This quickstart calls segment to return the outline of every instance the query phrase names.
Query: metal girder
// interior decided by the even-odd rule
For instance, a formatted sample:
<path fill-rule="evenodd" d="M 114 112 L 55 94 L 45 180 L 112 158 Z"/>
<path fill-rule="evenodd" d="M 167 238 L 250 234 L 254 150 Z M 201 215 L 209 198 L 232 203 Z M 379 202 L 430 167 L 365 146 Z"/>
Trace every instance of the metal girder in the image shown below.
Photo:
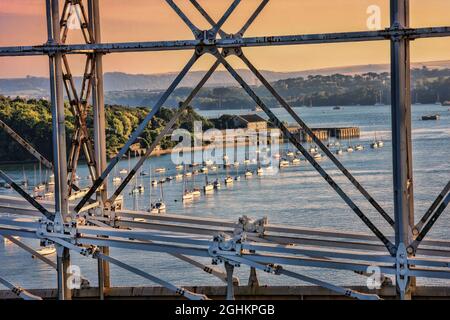
<path fill-rule="evenodd" d="M 24 190 L 19 186 L 5 173 L 1 170 L 0 171 L 0 178 L 1 178 L 9 184 L 10 184 L 13 189 L 17 192 L 29 203 L 34 207 L 48 219 L 53 220 L 55 215 L 51 213 L 40 204 Z"/>
<path fill-rule="evenodd" d="M 20 287 L 13 284 L 7 280 L 1 277 L 0 278 L 0 283 L 11 290 L 15 295 L 24 300 L 42 300 L 42 298 L 38 296 L 32 294 L 26 290 Z"/>
<path fill-rule="evenodd" d="M 222 39 L 214 40 L 214 45 L 218 48 L 247 47 L 258 47 L 313 44 L 346 43 L 351 42 L 381 41 L 390 39 L 393 37 L 400 37 L 412 40 L 423 38 L 450 37 L 450 26 L 443 26 L 441 27 L 427 27 L 423 28 L 392 30 L 388 29 L 375 31 L 365 31 L 298 35 L 247 37 L 232 39 Z M 67 54 L 86 54 L 87 52 L 108 53 L 152 51 L 194 50 L 197 46 L 206 44 L 201 40 L 177 40 L 173 41 L 156 41 L 89 44 L 51 45 L 46 44 L 32 46 L 0 47 L 0 56 L 48 55 L 49 53 L 60 52 Z"/>
<path fill-rule="evenodd" d="M 51 238 L 50 236 L 49 240 L 53 241 L 58 244 L 70 250 L 74 250 L 84 256 L 91 256 L 95 259 L 100 259 L 116 265 L 121 268 L 129 271 L 153 282 L 163 286 L 172 291 L 180 295 L 185 297 L 190 300 L 209 300 L 205 295 L 198 294 L 174 285 L 173 284 L 134 267 L 112 257 L 106 255 L 102 253 L 96 247 L 82 248 L 74 245 L 58 238 Z"/>
<path fill-rule="evenodd" d="M 62 55 L 63 65 L 63 74 L 64 84 L 69 103 L 76 120 L 75 127 L 75 131 L 73 135 L 68 164 L 69 185 L 73 185 L 75 181 L 78 162 L 81 151 L 83 151 L 89 170 L 92 181 L 96 180 L 97 176 L 95 156 L 86 122 L 88 105 L 88 101 L 90 96 L 95 69 L 95 60 L 93 54 L 89 53 L 86 56 L 86 61 L 81 86 L 80 93 L 78 93 L 74 82 L 72 73 L 66 55 Z M 68 36 L 69 28 L 67 24 L 68 20 L 74 12 L 73 8 L 79 8 L 80 16 L 76 13 L 80 23 L 81 30 L 86 44 L 95 43 L 91 24 L 83 4 L 83 0 L 65 0 L 60 22 L 61 36 L 60 34 L 61 43 L 65 44 Z M 69 197 L 73 189 L 69 189 Z"/>
<path fill-rule="evenodd" d="M 426 223 L 437 207 L 442 201 L 446 195 L 450 190 L 450 181 L 449 181 L 440 193 L 427 211 L 417 224 L 414 226 L 413 233 L 416 237 L 418 235 L 425 223 Z"/>
<path fill-rule="evenodd" d="M 413 252 L 415 251 L 421 242 L 425 237 L 431 229 L 432 227 L 448 205 L 450 201 L 450 192 L 443 200 L 441 204 L 432 215 L 429 221 L 426 223 L 417 236 L 412 242 L 409 247 L 410 251 Z"/>

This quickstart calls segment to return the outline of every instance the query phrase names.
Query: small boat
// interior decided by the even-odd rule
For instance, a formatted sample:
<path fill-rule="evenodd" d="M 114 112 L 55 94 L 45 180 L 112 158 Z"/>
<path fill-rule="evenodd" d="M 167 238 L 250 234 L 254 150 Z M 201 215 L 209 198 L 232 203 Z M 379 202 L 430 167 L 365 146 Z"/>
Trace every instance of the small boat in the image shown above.
<path fill-rule="evenodd" d="M 430 115 L 425 115 L 420 118 L 425 121 L 432 120 L 438 120 L 440 119 L 440 115 L 438 114 L 434 114 Z"/>
<path fill-rule="evenodd" d="M 233 165 L 235 166 L 233 167 L 239 167 L 240 163 L 237 161 L 236 162 L 235 161 Z"/>
<path fill-rule="evenodd" d="M 34 192 L 40 192 L 45 190 L 45 184 L 43 184 L 41 183 L 34 187 Z M 6 189 L 6 186 L 5 187 Z"/>
<path fill-rule="evenodd" d="M 245 173 L 245 177 L 248 178 L 253 176 L 253 173 L 251 171 L 247 170 Z"/>
<path fill-rule="evenodd" d="M 263 175 L 263 170 L 260 166 L 257 170 L 257 175 L 259 176 Z"/>
<path fill-rule="evenodd" d="M 215 165 L 213 165 L 209 168 L 213 171 L 215 171 L 219 168 Z"/>
<path fill-rule="evenodd" d="M 192 192 L 188 191 L 186 191 L 183 193 L 182 200 L 184 201 L 188 201 L 193 199 L 193 195 Z"/>
<path fill-rule="evenodd" d="M 213 184 L 214 185 L 214 189 L 216 189 L 216 190 L 221 188 L 221 184 L 219 180 L 217 179 L 216 179 Z"/>
<path fill-rule="evenodd" d="M 346 151 L 350 153 L 354 151 L 353 147 L 352 146 L 348 146 Z"/>
<path fill-rule="evenodd" d="M 286 160 L 282 160 L 281 162 L 280 160 L 279 166 L 280 168 L 287 167 L 289 166 L 289 162 Z"/>
<path fill-rule="evenodd" d="M 161 200 L 160 200 L 153 204 L 152 205 L 149 211 L 149 212 L 153 214 L 165 213 L 166 211 L 166 207 L 165 203 Z"/>
<path fill-rule="evenodd" d="M 229 176 L 225 178 L 225 183 L 226 185 L 233 184 L 233 178 L 230 176 Z"/>
<path fill-rule="evenodd" d="M 175 169 L 178 171 L 183 170 L 183 165 L 181 164 L 177 165 L 176 164 Z"/>
<path fill-rule="evenodd" d="M 289 157 L 294 157 L 294 152 L 290 151 L 286 153 L 286 156 Z"/>
<path fill-rule="evenodd" d="M 183 175 L 185 175 L 185 177 L 191 177 L 192 176 L 192 172 L 187 172 Z"/>
<path fill-rule="evenodd" d="M 140 176 L 146 176 L 149 174 L 145 171 L 141 171 L 140 174 Z"/>
<path fill-rule="evenodd" d="M 319 153 L 317 153 L 313 155 L 314 159 L 315 159 L 317 160 L 322 159 L 322 155 Z"/>
<path fill-rule="evenodd" d="M 364 149 L 364 146 L 360 144 L 359 144 L 355 146 L 355 150 L 358 151 L 360 151 Z"/>
<path fill-rule="evenodd" d="M 309 152 L 311 153 L 315 153 L 318 152 L 318 148 L 315 146 L 313 146 L 309 148 Z"/>
<path fill-rule="evenodd" d="M 13 244 L 13 242 L 6 238 L 2 238 L 4 239 L 4 245 L 9 245 Z M 17 240 L 20 240 L 20 237 L 18 236 L 13 236 L 11 237 Z"/>
<path fill-rule="evenodd" d="M 122 175 L 124 175 L 128 174 L 128 170 L 126 169 L 122 169 L 118 172 Z"/>
<path fill-rule="evenodd" d="M 295 165 L 296 165 L 300 164 L 301 160 L 297 158 L 295 158 L 292 160 L 292 164 Z"/>
<path fill-rule="evenodd" d="M 245 159 L 243 163 L 245 164 L 243 165 L 247 165 L 250 164 L 250 160 L 249 159 Z"/>
<path fill-rule="evenodd" d="M 166 170 L 167 169 L 162 167 L 160 168 L 156 168 L 155 171 L 157 173 L 164 173 Z"/>
<path fill-rule="evenodd" d="M 254 112 L 259 112 L 263 111 L 261 107 L 260 106 L 256 106 L 251 110 Z"/>
<path fill-rule="evenodd" d="M 198 188 L 194 188 L 191 193 L 193 193 L 191 194 L 195 197 L 197 197 L 201 195 L 201 190 Z"/>
<path fill-rule="evenodd" d="M 337 106 L 333 107 L 333 110 L 341 110 L 341 107 L 340 106 Z"/>
<path fill-rule="evenodd" d="M 169 176 L 165 178 L 165 181 L 168 182 L 172 181 L 174 178 L 173 176 Z"/>
<path fill-rule="evenodd" d="M 54 174 L 52 174 L 49 176 L 49 180 L 47 184 L 49 186 L 54 186 L 55 184 L 55 179 Z"/>
<path fill-rule="evenodd" d="M 179 173 L 175 175 L 175 180 L 182 180 L 183 176 L 183 174 Z"/>
<path fill-rule="evenodd" d="M 373 149 L 377 149 L 378 147 L 378 143 L 376 142 L 372 142 L 374 143 L 371 143 L 370 147 Z"/>
<path fill-rule="evenodd" d="M 233 179 L 236 181 L 240 181 L 241 179 L 241 177 L 239 176 L 237 176 Z"/>
<path fill-rule="evenodd" d="M 229 160 L 228 154 L 227 156 L 226 153 L 223 157 L 223 161 L 225 162 Z"/>
<path fill-rule="evenodd" d="M 53 246 L 47 246 L 35 251 L 37 252 L 37 253 L 43 256 L 51 255 L 55 253 L 56 253 L 56 248 Z M 35 258 L 37 257 L 34 255 L 32 255 L 33 260 Z"/>
<path fill-rule="evenodd" d="M 118 185 L 121 184 L 122 180 L 122 178 L 120 177 L 114 177 L 113 180 L 112 179 L 114 185 Z"/>
<path fill-rule="evenodd" d="M 275 153 L 273 156 L 273 158 L 278 159 L 282 156 L 278 153 Z"/>
<path fill-rule="evenodd" d="M 382 148 L 384 146 L 384 142 L 382 140 L 378 140 L 377 142 L 378 148 Z"/>
<path fill-rule="evenodd" d="M 153 180 L 152 179 L 151 184 L 153 187 L 157 187 L 158 185 L 158 181 L 157 180 Z"/>
<path fill-rule="evenodd" d="M 343 154 L 343 150 L 341 149 L 337 149 L 335 153 L 338 155 L 342 155 Z"/>
<path fill-rule="evenodd" d="M 52 192 L 48 192 L 44 193 L 44 198 L 47 199 L 52 198 L 54 197 L 54 193 Z"/>
<path fill-rule="evenodd" d="M 207 183 L 204 187 L 204 189 L 203 187 L 205 193 L 210 192 L 214 190 L 214 185 L 211 183 Z"/>
<path fill-rule="evenodd" d="M 201 170 L 202 173 L 208 173 L 208 167 L 202 167 Z"/>

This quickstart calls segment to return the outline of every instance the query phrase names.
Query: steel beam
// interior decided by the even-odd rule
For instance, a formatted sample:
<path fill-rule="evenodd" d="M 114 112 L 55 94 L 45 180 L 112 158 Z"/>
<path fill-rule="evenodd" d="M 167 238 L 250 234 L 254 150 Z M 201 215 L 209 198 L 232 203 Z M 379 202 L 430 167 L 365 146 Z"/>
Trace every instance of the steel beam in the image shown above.
<path fill-rule="evenodd" d="M 392 133 L 394 210 L 395 222 L 395 244 L 398 252 L 401 248 L 406 248 L 412 240 L 412 230 L 414 226 L 413 172 L 412 165 L 411 115 L 410 62 L 410 48 L 409 39 L 399 36 L 391 38 L 391 99 L 392 103 L 391 110 Z M 391 18 L 391 29 L 400 30 L 409 28 L 409 0 L 390 0 Z M 410 289 L 410 279 L 406 276 L 397 275 L 397 289 L 401 298 L 408 298 Z M 397 254 L 407 254 L 401 253 L 397 252 Z"/>
<path fill-rule="evenodd" d="M 314 44 L 346 43 L 353 42 L 379 41 L 388 40 L 394 37 L 403 37 L 412 40 L 423 38 L 450 37 L 450 26 L 443 26 L 441 27 L 431 27 L 397 30 L 390 30 L 366 31 L 331 33 L 276 36 L 270 36 L 250 37 L 231 39 L 220 39 L 212 41 L 217 48 L 248 47 L 259 47 Z M 12 56 L 45 55 L 56 52 L 62 52 L 66 54 L 85 54 L 89 52 L 113 53 L 126 52 L 158 51 L 191 50 L 195 49 L 197 46 L 206 44 L 201 40 L 176 40 L 174 41 L 158 41 L 132 42 L 89 44 L 51 45 L 47 44 L 31 46 L 20 46 L 0 47 L 0 56 Z"/>

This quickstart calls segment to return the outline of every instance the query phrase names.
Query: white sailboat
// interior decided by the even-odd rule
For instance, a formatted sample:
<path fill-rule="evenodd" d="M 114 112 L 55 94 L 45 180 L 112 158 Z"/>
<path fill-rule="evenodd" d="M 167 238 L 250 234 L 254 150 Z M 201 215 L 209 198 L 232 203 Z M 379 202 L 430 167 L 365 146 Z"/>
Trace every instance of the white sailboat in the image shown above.
<path fill-rule="evenodd" d="M 51 245 L 50 246 L 46 246 L 38 250 L 36 250 L 37 253 L 43 256 L 46 256 L 51 255 L 56 253 L 56 249 L 55 246 Z M 37 257 L 34 255 L 32 255 L 32 258 L 34 259 Z"/>

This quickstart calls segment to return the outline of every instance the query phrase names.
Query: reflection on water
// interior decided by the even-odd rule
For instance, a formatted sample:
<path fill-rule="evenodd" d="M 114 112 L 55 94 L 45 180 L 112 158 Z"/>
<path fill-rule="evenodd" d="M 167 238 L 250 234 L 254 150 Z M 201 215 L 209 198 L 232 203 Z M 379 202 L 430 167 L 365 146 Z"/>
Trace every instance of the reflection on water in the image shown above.
<path fill-rule="evenodd" d="M 276 175 L 259 177 L 255 174 L 251 179 L 242 179 L 226 187 L 223 182 L 226 172 L 222 169 L 209 173 L 210 180 L 222 179 L 222 188 L 206 196 L 202 196 L 189 203 L 182 203 L 183 182 L 174 180 L 164 184 L 164 197 L 168 213 L 196 216 L 213 216 L 236 220 L 242 214 L 255 217 L 267 216 L 270 222 L 311 227 L 332 228 L 351 231 L 366 231 L 366 227 L 309 164 L 302 162 L 299 166 L 286 168 Z M 365 145 L 365 150 L 339 156 L 343 163 L 389 214 L 393 212 L 392 198 L 390 118 L 389 106 L 381 107 L 343 107 L 340 111 L 329 108 L 296 108 L 297 113 L 312 127 L 343 126 L 359 126 L 362 133 L 360 140 L 351 142 Z M 433 105 L 413 106 L 414 186 L 416 219 L 423 215 L 450 177 L 450 112 L 444 107 Z M 154 254 L 113 249 L 111 254 L 166 279 L 181 284 L 220 284 L 218 280 L 164 254 Z M 46 287 L 55 286 L 55 275 L 53 270 L 36 260 L 32 260 L 27 253 L 13 245 L 4 246 L 2 241 L 0 248 L 0 275 L 5 277 L 25 287 Z M 160 190 L 150 186 L 150 180 L 176 175 L 176 170 L 170 160 L 170 154 L 147 161 L 143 169 L 148 172 L 150 168 L 167 167 L 166 173 L 138 177 L 138 183 L 144 185 L 146 191 L 134 198 L 129 195 L 133 184 L 124 190 L 126 208 L 136 207 L 146 210 L 149 205 L 149 194 L 152 189 L 152 200 L 159 196 Z M 391 233 L 390 228 L 360 194 L 346 180 L 326 157 L 320 163 L 374 222 L 386 233 Z M 311 270 L 307 268 L 291 268 L 322 279 L 349 284 L 365 284 L 365 279 L 352 273 L 330 270 Z M 134 275 L 112 266 L 113 285 L 151 285 Z M 73 262 L 81 267 L 82 272 L 92 283 L 96 284 L 96 264 L 94 260 L 73 255 Z M 450 239 L 450 224 L 444 213 L 429 236 Z M 276 284 L 293 284 L 291 279 L 261 274 L 261 283 Z M 22 165 L 3 167 L 11 176 L 18 180 L 22 179 Z M 384 148 L 373 150 L 369 146 L 376 134 L 386 142 Z M 441 121 L 420 121 L 420 115 L 440 112 Z M 81 164 L 78 174 L 81 178 L 80 185 L 87 184 L 88 169 Z M 237 111 L 225 110 L 219 113 L 215 111 L 202 112 L 205 116 L 213 117 L 223 113 L 249 113 L 245 110 Z M 237 270 L 243 284 L 247 282 L 248 268 L 242 267 Z M 273 109 L 282 121 L 293 122 L 282 109 Z M 194 185 L 201 187 L 205 184 L 204 175 L 195 177 Z M 26 166 L 26 175 L 33 182 L 33 166 Z M 118 169 L 128 169 L 128 161 L 121 161 Z M 246 168 L 241 165 L 237 171 L 242 177 Z M 1 194 L 15 194 L 10 190 L 2 189 Z M 230 169 L 230 175 L 236 175 L 235 169 Z M 37 242 L 29 242 L 34 247 L 38 246 Z M 210 263 L 209 259 L 200 259 L 205 263 Z M 135 163 L 137 159 L 131 159 L 131 165 Z M 240 147 L 239 152 L 245 151 Z"/>

